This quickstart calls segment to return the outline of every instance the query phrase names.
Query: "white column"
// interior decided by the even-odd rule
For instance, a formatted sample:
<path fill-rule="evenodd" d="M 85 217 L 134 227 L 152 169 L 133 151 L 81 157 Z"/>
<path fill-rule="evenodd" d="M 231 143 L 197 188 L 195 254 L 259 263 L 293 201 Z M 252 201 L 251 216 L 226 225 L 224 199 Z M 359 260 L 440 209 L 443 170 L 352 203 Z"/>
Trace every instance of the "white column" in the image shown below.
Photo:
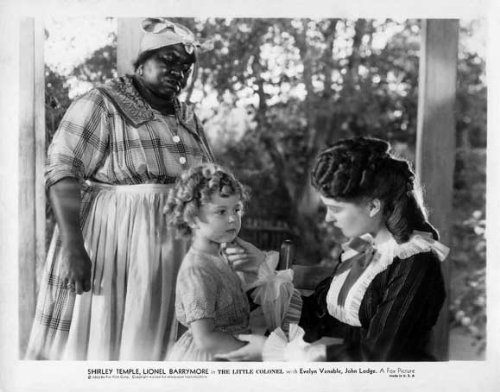
<path fill-rule="evenodd" d="M 132 64 L 138 55 L 140 42 L 143 32 L 142 34 L 141 24 L 142 18 L 118 18 L 117 37 L 117 69 L 120 76 L 133 73 L 134 72 Z"/>
<path fill-rule="evenodd" d="M 26 18 L 20 21 L 19 82 L 19 193 L 19 326 L 19 340 L 21 356 L 24 351 L 28 340 L 35 311 L 37 284 L 37 265 L 43 265 L 45 258 L 45 200 L 44 179 L 43 175 L 45 163 L 45 113 L 44 58 L 43 54 L 44 38 L 44 28 L 40 19 Z"/>
<path fill-rule="evenodd" d="M 454 109 L 456 89 L 459 20 L 447 20 L 429 19 L 422 22 L 422 42 L 420 63 L 417 138 L 417 173 L 424 187 L 424 198 L 429 211 L 430 220 L 440 232 L 442 242 L 449 245 L 451 238 L 453 190 L 453 179 L 455 163 L 455 122 Z M 445 302 L 435 330 L 433 348 L 436 355 L 441 359 L 446 359 L 448 355 L 448 301 Z M 442 266 L 448 290 L 449 282 L 449 262 L 444 262 Z"/>

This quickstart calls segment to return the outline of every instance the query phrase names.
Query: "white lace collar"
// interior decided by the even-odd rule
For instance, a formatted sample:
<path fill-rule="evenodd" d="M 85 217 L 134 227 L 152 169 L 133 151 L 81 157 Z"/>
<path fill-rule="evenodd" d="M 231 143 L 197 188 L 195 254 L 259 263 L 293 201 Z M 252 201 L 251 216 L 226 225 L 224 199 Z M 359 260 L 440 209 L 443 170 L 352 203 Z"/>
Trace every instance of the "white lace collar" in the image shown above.
<path fill-rule="evenodd" d="M 433 251 L 441 261 L 445 259 L 449 252 L 448 248 L 431 237 L 430 233 L 418 232 L 414 232 L 409 241 L 399 245 L 392 237 L 383 243 L 373 247 L 376 251 L 370 263 L 349 290 L 343 307 L 338 304 L 338 299 L 340 291 L 345 282 L 350 270 L 350 268 L 333 277 L 326 299 L 329 314 L 341 321 L 352 326 L 361 326 L 359 318 L 359 309 L 367 289 L 375 277 L 386 269 L 394 262 L 395 258 L 406 259 L 419 253 L 424 253 L 429 251 Z M 342 257 L 343 262 L 360 253 L 354 249 L 350 249 L 344 253 L 351 255 L 348 257 Z M 371 236 L 363 236 L 362 240 L 370 242 Z"/>
<path fill-rule="evenodd" d="M 394 256 L 404 260 L 416 254 L 431 251 L 436 254 L 440 261 L 442 261 L 448 256 L 450 249 L 438 241 L 434 240 L 429 232 L 414 231 L 409 241 L 401 244 L 396 244 Z"/>

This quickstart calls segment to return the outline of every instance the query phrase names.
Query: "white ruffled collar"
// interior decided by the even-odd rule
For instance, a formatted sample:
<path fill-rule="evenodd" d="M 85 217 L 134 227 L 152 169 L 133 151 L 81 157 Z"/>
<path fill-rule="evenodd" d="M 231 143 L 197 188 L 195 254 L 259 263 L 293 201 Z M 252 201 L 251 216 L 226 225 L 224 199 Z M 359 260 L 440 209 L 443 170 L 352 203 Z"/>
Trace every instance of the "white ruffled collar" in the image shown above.
<path fill-rule="evenodd" d="M 423 253 L 431 251 L 436 254 L 440 261 L 442 261 L 449 255 L 449 248 L 438 241 L 434 240 L 431 233 L 419 231 L 414 231 L 409 240 L 404 243 L 398 244 L 393 237 L 383 243 L 378 245 L 374 245 L 374 248 L 381 254 L 386 254 L 393 258 L 406 259 L 420 253 Z"/>
<path fill-rule="evenodd" d="M 424 253 L 432 250 L 442 262 L 445 259 L 449 253 L 449 248 L 432 238 L 432 234 L 428 232 L 414 231 L 409 240 L 404 243 L 398 244 L 391 235 L 389 239 L 382 243 L 375 245 L 373 237 L 369 234 L 365 234 L 359 237 L 364 243 L 368 244 L 378 252 L 376 253 L 387 255 L 393 258 L 405 259 L 420 253 Z M 344 251 L 341 256 L 341 261 L 346 261 L 359 253 L 357 249 L 350 246 L 351 242 L 343 245 Z"/>
<path fill-rule="evenodd" d="M 386 269 L 393 263 L 396 258 L 402 259 L 406 259 L 417 254 L 432 251 L 441 261 L 445 259 L 449 252 L 447 247 L 432 238 L 431 233 L 418 232 L 414 232 L 407 243 L 398 244 L 393 237 L 380 244 L 373 245 L 373 240 L 371 236 L 366 235 L 361 238 L 364 244 L 358 250 L 350 248 L 344 253 L 349 257 L 342 256 L 343 263 L 361 252 L 366 250 L 366 244 L 376 249 L 371 260 L 364 271 L 352 285 L 348 293 L 343 306 L 339 305 L 338 301 L 339 295 L 349 273 L 350 269 L 347 269 L 333 277 L 327 296 L 327 307 L 330 315 L 347 324 L 354 326 L 362 326 L 359 317 L 359 309 L 367 289 L 375 277 Z"/>

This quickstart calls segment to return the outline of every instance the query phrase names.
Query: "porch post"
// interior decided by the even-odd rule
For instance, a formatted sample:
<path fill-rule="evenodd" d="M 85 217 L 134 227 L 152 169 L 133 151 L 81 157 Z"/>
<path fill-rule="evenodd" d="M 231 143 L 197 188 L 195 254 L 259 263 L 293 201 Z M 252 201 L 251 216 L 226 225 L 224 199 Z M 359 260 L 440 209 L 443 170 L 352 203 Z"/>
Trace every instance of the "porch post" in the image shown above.
<path fill-rule="evenodd" d="M 416 159 L 417 173 L 424 189 L 424 197 L 429 213 L 429 219 L 440 232 L 442 242 L 449 245 L 451 240 L 453 191 L 453 180 L 455 161 L 455 121 L 454 110 L 456 87 L 459 20 L 428 19 L 422 21 L 422 38 L 419 77 L 419 88 Z M 442 360 L 448 359 L 449 332 L 448 307 L 448 299 L 444 305 L 434 331 L 432 348 L 435 355 Z M 445 261 L 442 266 L 448 293 L 449 293 L 449 262 Z"/>
<path fill-rule="evenodd" d="M 43 174 L 45 162 L 45 115 L 44 56 L 43 52 L 44 42 L 44 29 L 41 19 L 27 18 L 20 22 L 20 55 L 19 72 L 20 78 L 19 109 L 19 258 L 19 345 L 21 358 L 25 350 L 28 340 L 35 312 L 37 286 L 36 282 L 37 276 L 36 265 L 44 265 L 45 255 L 45 201 L 44 178 Z"/>
<path fill-rule="evenodd" d="M 118 18 L 117 37 L 117 68 L 119 76 L 133 73 L 133 68 L 132 63 L 136 58 L 139 50 L 140 40 L 142 36 L 141 22 L 142 18 Z"/>

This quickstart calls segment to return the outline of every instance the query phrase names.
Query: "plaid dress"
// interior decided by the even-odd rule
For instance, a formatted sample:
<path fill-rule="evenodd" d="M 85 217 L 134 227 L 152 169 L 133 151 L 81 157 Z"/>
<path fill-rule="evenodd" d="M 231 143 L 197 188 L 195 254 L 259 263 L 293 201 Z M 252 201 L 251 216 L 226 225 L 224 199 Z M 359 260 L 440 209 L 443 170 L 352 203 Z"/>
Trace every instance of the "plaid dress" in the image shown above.
<path fill-rule="evenodd" d="M 76 178 L 82 185 L 81 226 L 87 251 L 92 261 L 92 291 L 77 296 L 66 289 L 60 277 L 61 245 L 58 228 L 54 233 L 48 254 L 39 294 L 35 318 L 26 355 L 27 359 L 131 360 L 158 360 L 163 358 L 176 336 L 174 298 L 177 271 L 186 251 L 186 242 L 177 239 L 166 229 L 163 210 L 170 187 L 182 171 L 201 162 L 212 161 L 213 157 L 200 123 L 190 107 L 179 102 L 176 116 L 165 115 L 151 108 L 135 89 L 131 77 L 125 76 L 96 88 L 76 100 L 67 111 L 49 148 L 46 171 L 46 188 L 67 177 Z"/>

